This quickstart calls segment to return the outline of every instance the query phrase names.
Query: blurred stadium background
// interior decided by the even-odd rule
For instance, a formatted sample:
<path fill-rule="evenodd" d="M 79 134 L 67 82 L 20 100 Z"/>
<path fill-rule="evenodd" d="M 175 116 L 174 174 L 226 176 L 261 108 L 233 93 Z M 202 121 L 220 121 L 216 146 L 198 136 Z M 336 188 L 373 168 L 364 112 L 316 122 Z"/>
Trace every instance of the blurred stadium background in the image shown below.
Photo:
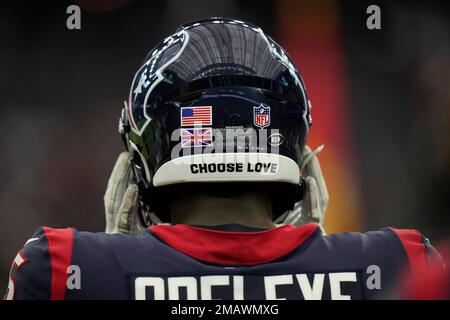
<path fill-rule="evenodd" d="M 450 141 L 450 6 L 448 1 L 376 1 L 232 0 L 214 1 L 74 0 L 52 2 L 38 1 L 25 3 L 3 4 L 0 13 L 0 253 L 0 283 L 7 284 L 9 266 L 17 251 L 38 226 L 64 227 L 71 226 L 84 230 L 99 231 L 104 230 L 103 195 L 108 177 L 118 154 L 123 148 L 117 130 L 118 116 L 137 67 L 149 50 L 159 41 L 183 23 L 212 16 L 223 16 L 250 21 L 260 26 L 287 49 L 296 62 L 305 80 L 313 106 L 313 125 L 309 140 L 311 147 L 326 144 L 320 158 L 331 196 L 325 224 L 328 233 L 340 231 L 357 231 L 390 226 L 419 229 L 435 243 L 450 234 Z M 69 31 L 66 27 L 66 7 L 76 3 L 82 8 L 81 31 Z M 366 29 L 366 7 L 375 3 L 381 7 L 382 30 Z"/>

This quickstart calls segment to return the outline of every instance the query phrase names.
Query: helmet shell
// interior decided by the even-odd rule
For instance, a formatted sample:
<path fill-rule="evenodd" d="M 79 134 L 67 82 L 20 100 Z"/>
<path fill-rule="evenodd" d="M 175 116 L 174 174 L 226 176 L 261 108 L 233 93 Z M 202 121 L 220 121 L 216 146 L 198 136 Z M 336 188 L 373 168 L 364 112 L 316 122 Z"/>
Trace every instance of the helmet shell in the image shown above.
<path fill-rule="evenodd" d="M 188 182 L 216 182 L 265 181 L 282 182 L 298 185 L 300 181 L 299 164 L 311 122 L 310 107 L 303 80 L 292 60 L 284 50 L 258 27 L 242 21 L 218 18 L 199 21 L 184 25 L 150 51 L 134 78 L 130 90 L 127 113 L 131 130 L 129 140 L 134 150 L 139 156 L 141 175 L 149 187 L 155 187 Z M 229 155 L 248 156 L 242 160 L 245 169 L 238 171 L 239 161 Z M 249 164 L 256 165 L 261 162 L 262 172 L 248 172 Z M 276 174 L 268 174 L 275 169 L 268 164 L 277 162 Z M 204 169 L 198 166 L 202 163 L 208 164 Z"/>

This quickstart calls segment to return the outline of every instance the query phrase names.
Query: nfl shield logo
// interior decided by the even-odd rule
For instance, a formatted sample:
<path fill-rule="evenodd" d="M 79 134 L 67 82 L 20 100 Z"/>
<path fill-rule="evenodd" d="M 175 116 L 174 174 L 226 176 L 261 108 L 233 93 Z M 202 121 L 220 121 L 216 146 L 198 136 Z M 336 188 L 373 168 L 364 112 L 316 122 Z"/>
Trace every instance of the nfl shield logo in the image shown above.
<path fill-rule="evenodd" d="M 256 126 L 262 129 L 268 127 L 270 124 L 270 107 L 266 107 L 262 104 L 258 105 L 260 106 L 255 106 L 253 107 L 254 121 L 255 126 Z"/>

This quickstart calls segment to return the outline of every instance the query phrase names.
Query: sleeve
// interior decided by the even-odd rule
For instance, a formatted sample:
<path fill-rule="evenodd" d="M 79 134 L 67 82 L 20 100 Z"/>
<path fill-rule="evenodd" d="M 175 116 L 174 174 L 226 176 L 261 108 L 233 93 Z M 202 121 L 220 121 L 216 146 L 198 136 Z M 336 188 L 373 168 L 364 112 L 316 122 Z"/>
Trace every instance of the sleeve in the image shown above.
<path fill-rule="evenodd" d="M 8 285 L 4 299 L 9 300 L 37 300 L 64 299 L 66 289 L 67 271 L 71 261 L 73 237 L 73 229 L 53 229 L 45 227 L 39 227 L 33 235 L 19 252 L 13 261 L 11 266 Z"/>
<path fill-rule="evenodd" d="M 409 269 L 412 275 L 424 273 L 424 270 L 428 270 L 437 266 L 443 266 L 443 260 L 439 253 L 421 233 L 416 230 L 390 228 L 396 235 L 399 239 L 405 251 L 408 258 Z"/>
<path fill-rule="evenodd" d="M 450 272 L 447 265 L 450 261 L 450 246 L 443 246 L 439 252 L 431 245 L 428 239 L 423 236 L 416 230 L 400 230 L 391 228 L 399 238 L 407 254 L 409 262 L 409 269 L 398 279 L 397 298 L 409 300 L 448 300 L 450 297 Z M 444 253 L 444 259 L 441 255 L 440 252 Z"/>

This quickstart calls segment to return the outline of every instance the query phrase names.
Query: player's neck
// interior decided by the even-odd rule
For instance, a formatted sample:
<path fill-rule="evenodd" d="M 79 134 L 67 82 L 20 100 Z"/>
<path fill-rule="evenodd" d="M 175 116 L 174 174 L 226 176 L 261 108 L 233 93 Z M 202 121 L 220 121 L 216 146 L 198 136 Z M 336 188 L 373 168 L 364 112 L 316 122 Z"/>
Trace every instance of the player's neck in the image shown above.
<path fill-rule="evenodd" d="M 258 228 L 273 228 L 274 224 L 271 218 L 272 214 L 272 208 L 270 200 L 262 194 L 246 194 L 238 197 L 229 198 L 219 197 L 213 197 L 209 195 L 198 195 L 191 197 L 183 197 L 174 202 L 171 207 L 172 220 L 173 224 L 203 225 L 208 226 L 235 223 Z"/>

